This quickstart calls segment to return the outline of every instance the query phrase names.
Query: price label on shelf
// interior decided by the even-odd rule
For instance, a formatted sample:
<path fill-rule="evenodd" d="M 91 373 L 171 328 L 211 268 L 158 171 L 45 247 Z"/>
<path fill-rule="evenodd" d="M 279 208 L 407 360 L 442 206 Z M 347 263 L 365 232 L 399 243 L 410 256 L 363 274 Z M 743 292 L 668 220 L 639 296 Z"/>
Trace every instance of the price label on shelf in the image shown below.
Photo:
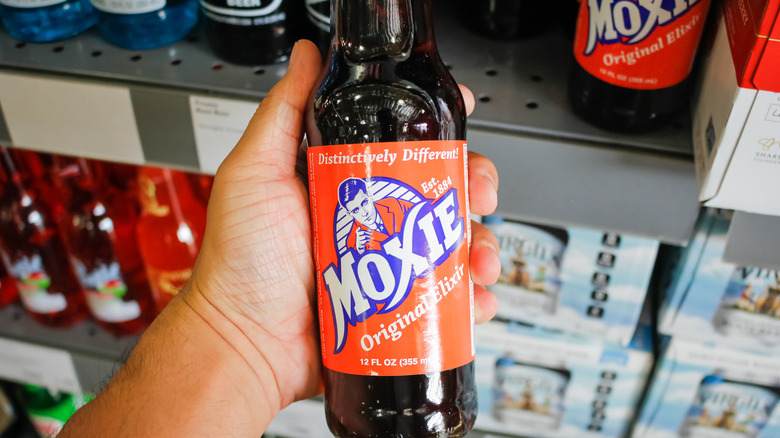
<path fill-rule="evenodd" d="M 10 136 L 15 146 L 48 152 L 143 164 L 144 158 L 129 89 L 125 87 L 103 85 L 67 80 L 42 78 L 2 73 L 0 77 L 0 100 Z"/>
<path fill-rule="evenodd" d="M 242 101 L 196 96 L 190 96 L 190 108 L 194 130 L 197 151 L 201 169 L 205 173 L 214 174 L 221 163 L 241 137 L 257 107 L 257 103 Z"/>
<path fill-rule="evenodd" d="M 80 392 L 80 385 L 72 359 L 69 353 L 62 350 L 34 345 L 26 343 L 4 339 L 0 339 L 0 378 L 21 383 L 28 383 L 46 387 L 55 390 L 71 393 Z"/>

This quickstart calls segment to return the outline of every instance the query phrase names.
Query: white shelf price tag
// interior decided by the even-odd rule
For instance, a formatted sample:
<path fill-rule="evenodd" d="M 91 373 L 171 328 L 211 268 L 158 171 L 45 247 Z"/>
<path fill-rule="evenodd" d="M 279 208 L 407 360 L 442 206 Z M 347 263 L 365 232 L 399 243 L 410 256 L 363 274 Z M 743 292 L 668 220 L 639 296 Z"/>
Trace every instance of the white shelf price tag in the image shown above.
<path fill-rule="evenodd" d="M 230 152 L 241 137 L 257 107 L 257 103 L 242 101 L 196 96 L 190 96 L 190 108 L 194 130 L 197 151 L 201 169 L 205 173 L 214 174 L 223 160 Z"/>
<path fill-rule="evenodd" d="M 71 393 L 77 393 L 81 388 L 71 356 L 67 351 L 34 345 L 26 343 L 4 339 L 0 339 L 0 377 L 4 379 L 24 383 L 28 383 L 46 387 L 50 389 Z"/>
<path fill-rule="evenodd" d="M 14 74 L 0 74 L 0 101 L 13 144 L 17 146 L 40 151 L 140 164 L 145 163 L 129 90 L 127 87 L 112 86 L 68 80 L 40 78 Z"/>

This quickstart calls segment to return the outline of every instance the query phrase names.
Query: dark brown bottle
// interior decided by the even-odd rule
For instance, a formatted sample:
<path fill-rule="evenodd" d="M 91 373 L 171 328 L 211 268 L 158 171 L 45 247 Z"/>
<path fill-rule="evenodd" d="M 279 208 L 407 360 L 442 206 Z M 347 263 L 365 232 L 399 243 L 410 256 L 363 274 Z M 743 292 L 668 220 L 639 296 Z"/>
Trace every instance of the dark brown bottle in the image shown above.
<path fill-rule="evenodd" d="M 84 293 L 69 262 L 65 246 L 57 228 L 54 211 L 61 209 L 61 205 L 49 205 L 45 200 L 54 200 L 53 190 L 46 181 L 34 177 L 42 167 L 36 156 L 28 152 L 0 148 L 0 178 L 3 182 L 0 198 L 0 238 L 2 242 L 0 252 L 17 284 L 22 303 L 33 319 L 42 324 L 54 327 L 68 327 L 88 317 Z"/>
<path fill-rule="evenodd" d="M 201 6 L 207 37 L 212 50 L 216 56 L 230 63 L 242 65 L 265 65 L 283 61 L 288 58 L 297 37 L 295 29 L 297 10 L 294 6 L 296 0 L 202 0 Z"/>
<path fill-rule="evenodd" d="M 375 165 L 363 165 L 358 178 L 356 193 L 364 195 L 372 180 L 382 184 L 394 184 L 409 197 L 416 190 L 395 179 L 385 178 L 379 169 L 388 156 L 388 149 L 411 142 L 427 141 L 431 144 L 466 139 L 466 111 L 459 89 L 441 60 L 434 40 L 432 24 L 432 5 L 430 0 L 333 0 L 331 26 L 333 37 L 327 74 L 315 94 L 307 116 L 307 131 L 310 147 L 310 187 L 314 224 L 318 213 L 333 219 L 332 203 L 325 206 L 331 182 L 311 178 L 313 154 L 334 151 L 335 156 L 323 159 L 335 163 L 344 163 L 342 148 L 352 148 L 360 154 L 376 152 Z M 473 354 L 457 366 L 423 373 L 385 375 L 385 371 L 398 365 L 393 358 L 362 358 L 361 365 L 377 369 L 378 373 L 339 372 L 328 367 L 328 359 L 336 356 L 329 340 L 323 340 L 323 350 L 326 416 L 331 432 L 338 437 L 440 438 L 465 436 L 473 425 L 477 412 Z M 387 247 L 401 231 L 392 229 L 390 210 L 406 210 L 405 225 L 415 208 L 408 210 L 410 203 L 382 198 L 372 187 L 371 203 L 387 230 L 378 228 L 363 246 L 354 243 L 362 238 L 357 215 L 369 201 L 354 208 L 353 234 L 344 238 L 347 247 L 354 244 L 354 249 L 344 248 L 325 235 L 349 228 L 338 216 L 333 222 L 335 230 L 319 228 L 315 243 L 319 249 L 318 271 L 322 265 L 322 254 L 329 253 L 331 244 L 339 247 L 341 267 L 351 257 L 371 256 L 379 267 Z M 358 331 L 373 318 L 397 315 L 399 325 L 391 330 L 414 329 L 413 322 L 394 310 L 391 304 L 385 303 L 374 315 L 345 316 L 357 325 L 347 329 Z M 437 344 L 445 335 L 444 320 L 452 330 L 471 329 L 468 313 L 465 318 L 451 317 L 431 322 L 432 331 L 420 344 Z M 327 280 L 326 273 L 318 272 L 321 318 L 326 311 L 328 293 L 333 304 L 333 292 Z M 394 277 L 384 278 L 382 287 L 404 280 L 395 271 Z M 339 201 L 348 210 L 351 202 L 342 197 L 345 180 L 339 186 Z M 437 359 L 420 357 L 419 362 L 430 364 Z M 465 346 L 471 345 L 467 334 L 459 341 Z M 404 158 L 399 155 L 394 165 L 399 167 Z M 331 337 L 332 332 L 323 331 L 323 339 Z M 418 144 L 409 143 L 409 154 Z M 361 340 L 373 343 L 366 333 Z M 426 279 L 436 278 L 437 271 Z M 374 339 L 383 341 L 378 333 Z M 435 279 L 426 283 L 436 285 Z"/>
<path fill-rule="evenodd" d="M 461 20 L 464 24 L 480 34 L 494 39 L 507 40 L 525 38 L 540 34 L 553 26 L 561 7 L 560 0 L 460 0 L 459 9 Z"/>
<path fill-rule="evenodd" d="M 684 108 L 689 96 L 693 61 L 704 25 L 710 1 L 702 0 L 695 2 L 664 2 L 650 13 L 643 2 L 615 2 L 583 0 L 580 4 L 574 43 L 575 62 L 570 76 L 569 97 L 574 112 L 589 123 L 608 130 L 629 133 L 639 133 L 658 128 L 669 122 Z"/>

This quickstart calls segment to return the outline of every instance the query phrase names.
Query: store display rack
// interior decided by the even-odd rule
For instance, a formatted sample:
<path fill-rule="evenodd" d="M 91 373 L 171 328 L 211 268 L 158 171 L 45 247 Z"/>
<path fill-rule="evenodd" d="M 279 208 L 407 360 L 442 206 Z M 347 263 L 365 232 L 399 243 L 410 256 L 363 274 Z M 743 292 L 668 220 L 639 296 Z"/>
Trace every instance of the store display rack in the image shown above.
<path fill-rule="evenodd" d="M 681 121 L 660 131 L 641 135 L 619 135 L 596 129 L 572 115 L 566 99 L 566 84 L 570 63 L 570 41 L 558 29 L 525 42 L 490 41 L 470 33 L 452 17 L 452 8 L 438 7 L 437 35 L 442 56 L 457 80 L 471 87 L 479 103 L 469 122 L 470 147 L 497 162 L 501 176 L 498 214 L 520 219 L 630 233 L 678 244 L 686 242 L 698 213 L 689 124 Z M 197 33 L 172 46 L 144 52 L 129 51 L 109 46 L 92 31 L 67 41 L 48 44 L 23 44 L 0 31 L 0 113 L 0 140 L 20 147 L 142 164 L 147 163 L 212 173 L 239 135 L 257 104 L 284 73 L 286 64 L 257 67 L 242 67 L 221 62 L 212 55 L 202 34 Z M 199 120 L 196 98 L 234 117 Z M 28 120 L 47 125 L 47 130 L 39 130 Z"/>
<path fill-rule="evenodd" d="M 78 389 L 85 392 L 96 393 L 102 388 L 121 365 L 138 341 L 139 336 L 115 337 L 102 330 L 91 321 L 86 321 L 66 329 L 47 328 L 33 321 L 20 305 L 12 305 L 0 310 L 0 340 L 14 341 L 43 348 L 43 353 L 59 352 L 65 359 L 69 356 L 76 374 Z M 50 376 L 42 376 L 30 361 L 37 360 L 39 352 L 27 352 L 17 357 L 14 352 L 0 351 L 0 378 L 14 380 L 19 378 L 19 370 L 9 370 L 5 368 L 15 364 L 20 367 L 30 367 L 25 371 L 25 382 L 49 386 L 57 386 L 57 381 L 48 380 Z M 68 390 L 72 385 L 63 385 L 55 389 Z M 56 367 L 60 364 L 38 364 Z M 65 368 L 56 371 L 67 373 Z"/>

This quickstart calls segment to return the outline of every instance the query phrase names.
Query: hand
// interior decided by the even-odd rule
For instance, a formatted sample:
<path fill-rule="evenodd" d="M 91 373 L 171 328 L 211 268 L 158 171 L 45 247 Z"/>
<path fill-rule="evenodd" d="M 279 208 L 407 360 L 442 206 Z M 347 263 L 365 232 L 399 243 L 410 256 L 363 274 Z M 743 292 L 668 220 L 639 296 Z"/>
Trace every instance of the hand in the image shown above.
<path fill-rule="evenodd" d="M 365 253 L 366 246 L 370 240 L 372 233 L 371 231 L 358 228 L 356 234 L 356 248 L 359 254 Z"/>
<path fill-rule="evenodd" d="M 230 343 L 260 381 L 274 408 L 280 409 L 297 400 L 311 397 L 321 391 L 320 356 L 308 196 L 305 185 L 296 173 L 303 130 L 303 113 L 309 94 L 320 74 L 320 57 L 313 43 L 302 41 L 297 44 L 292 55 L 288 72 L 261 103 L 242 138 L 220 167 L 216 177 L 208 211 L 208 224 L 201 253 L 188 290 L 179 296 Z M 492 162 L 477 154 L 469 153 L 471 207 L 475 214 L 489 214 L 496 208 L 498 176 Z M 500 270 L 495 237 L 481 225 L 474 224 L 472 249 L 470 258 L 472 278 L 476 284 L 489 284 L 495 281 Z M 495 297 L 480 286 L 476 286 L 475 295 L 477 322 L 483 322 L 491 318 L 496 308 Z M 473 110 L 474 100 L 470 92 L 463 89 L 469 111 Z M 359 235 L 358 241 L 367 240 Z"/>

